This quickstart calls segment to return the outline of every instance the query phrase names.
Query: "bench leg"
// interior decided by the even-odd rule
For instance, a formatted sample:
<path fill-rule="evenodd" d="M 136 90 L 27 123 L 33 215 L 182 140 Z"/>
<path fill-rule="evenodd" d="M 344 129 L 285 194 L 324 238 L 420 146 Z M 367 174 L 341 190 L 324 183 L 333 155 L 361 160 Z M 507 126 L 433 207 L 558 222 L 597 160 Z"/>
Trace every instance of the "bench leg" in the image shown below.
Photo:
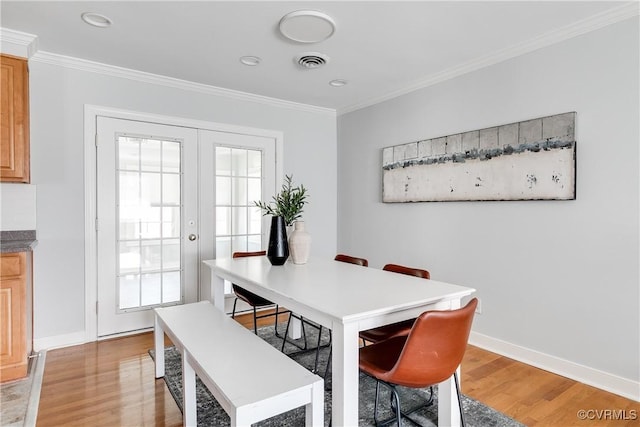
<path fill-rule="evenodd" d="M 155 315 L 154 326 L 154 336 L 155 358 L 155 378 L 159 378 L 164 377 L 165 371 L 165 365 L 164 342 L 164 332 L 160 322 L 157 315 Z"/>
<path fill-rule="evenodd" d="M 183 378 L 183 425 L 186 427 L 197 426 L 197 410 L 196 387 L 195 372 L 189 361 L 189 357 L 186 351 L 183 349 L 182 356 Z"/>
<path fill-rule="evenodd" d="M 324 381 L 320 381 L 312 385 L 311 394 L 311 402 L 305 406 L 305 427 L 324 427 Z"/>

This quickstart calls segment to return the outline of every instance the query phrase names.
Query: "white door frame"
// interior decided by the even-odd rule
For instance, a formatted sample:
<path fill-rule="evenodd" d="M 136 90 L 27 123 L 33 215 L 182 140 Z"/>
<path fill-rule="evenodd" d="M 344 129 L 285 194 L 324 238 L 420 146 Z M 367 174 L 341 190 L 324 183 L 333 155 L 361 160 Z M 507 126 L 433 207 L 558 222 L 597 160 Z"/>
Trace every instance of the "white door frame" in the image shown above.
<path fill-rule="evenodd" d="M 186 127 L 197 129 L 208 130 L 274 138 L 276 142 L 276 189 L 281 186 L 283 178 L 283 132 L 279 131 L 226 124 L 146 113 L 100 106 L 85 104 L 84 109 L 84 185 L 85 225 L 84 229 L 85 255 L 85 342 L 90 342 L 98 340 L 97 331 L 97 278 L 96 189 L 97 175 L 96 160 L 96 125 L 98 116 Z"/>

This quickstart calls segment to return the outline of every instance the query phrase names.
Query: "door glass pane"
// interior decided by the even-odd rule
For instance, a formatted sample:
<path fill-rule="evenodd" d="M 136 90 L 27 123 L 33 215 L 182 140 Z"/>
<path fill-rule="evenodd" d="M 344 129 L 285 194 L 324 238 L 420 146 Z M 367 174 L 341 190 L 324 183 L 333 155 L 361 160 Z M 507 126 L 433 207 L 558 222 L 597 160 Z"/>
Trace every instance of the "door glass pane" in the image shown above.
<path fill-rule="evenodd" d="M 216 175 L 221 176 L 231 176 L 231 149 L 227 147 L 216 147 Z"/>
<path fill-rule="evenodd" d="M 136 307 L 140 305 L 140 275 L 126 275 L 119 277 L 119 305 L 120 309 L 124 309 Z"/>
<path fill-rule="evenodd" d="M 162 255 L 162 264 L 164 270 L 169 269 L 173 269 L 180 270 L 180 239 L 167 239 L 163 240 Z"/>
<path fill-rule="evenodd" d="M 180 162 L 181 158 L 180 151 L 180 145 L 172 141 L 163 141 L 162 147 L 162 171 L 166 173 L 179 173 L 181 169 L 180 168 Z"/>
<path fill-rule="evenodd" d="M 180 207 L 162 207 L 162 236 L 166 238 L 176 237 L 180 236 Z"/>
<path fill-rule="evenodd" d="M 180 201 L 180 176 L 177 174 L 164 174 L 162 178 L 162 198 L 164 204 L 170 204 L 179 205 Z"/>
<path fill-rule="evenodd" d="M 161 162 L 162 148 L 162 141 L 145 139 L 141 141 L 141 151 L 140 155 L 141 165 L 141 170 L 146 171 L 155 171 L 159 172 L 161 169 L 162 160 Z"/>
<path fill-rule="evenodd" d="M 247 207 L 232 207 L 232 235 L 242 235 L 247 234 Z"/>
<path fill-rule="evenodd" d="M 234 252 L 237 251 L 246 251 L 248 250 L 247 241 L 248 240 L 246 235 L 240 235 L 238 236 L 233 236 L 232 239 L 232 247 Z"/>
<path fill-rule="evenodd" d="M 247 191 L 249 204 L 252 205 L 254 201 L 259 201 L 262 199 L 261 178 L 249 178 L 247 181 Z"/>
<path fill-rule="evenodd" d="M 162 245 L 160 240 L 143 240 L 140 250 L 141 267 L 141 271 L 147 272 L 154 271 L 162 270 Z"/>
<path fill-rule="evenodd" d="M 216 257 L 230 257 L 235 251 L 257 251 L 262 250 L 262 212 L 254 206 L 254 201 L 262 200 L 263 175 L 262 154 L 261 150 L 216 146 L 216 198 Z"/>
<path fill-rule="evenodd" d="M 257 234 L 261 234 L 262 224 L 262 216 L 263 218 L 262 211 L 258 208 L 252 207 L 248 209 L 249 218 L 248 219 L 248 233 L 253 235 Z"/>
<path fill-rule="evenodd" d="M 216 236 L 227 236 L 231 234 L 231 207 L 216 207 Z"/>
<path fill-rule="evenodd" d="M 132 138 L 120 137 L 118 142 L 119 156 L 119 170 L 139 170 L 140 154 L 140 140 L 137 138 Z"/>
<path fill-rule="evenodd" d="M 143 206 L 138 211 L 140 226 L 140 237 L 145 238 L 161 238 L 161 220 L 162 208 L 159 207 Z"/>
<path fill-rule="evenodd" d="M 140 244 L 138 240 L 134 241 L 121 241 L 119 245 L 119 275 L 125 275 L 139 272 L 140 268 Z"/>
<path fill-rule="evenodd" d="M 263 250 L 262 245 L 262 236 L 260 235 L 249 235 L 248 238 L 248 243 L 247 250 L 253 252 Z"/>
<path fill-rule="evenodd" d="M 243 149 L 231 149 L 232 157 L 232 163 L 231 176 L 238 176 L 247 177 L 247 150 Z"/>
<path fill-rule="evenodd" d="M 231 204 L 231 178 L 223 177 L 216 177 L 216 205 L 221 206 L 227 206 Z"/>
<path fill-rule="evenodd" d="M 119 310 L 133 310 L 182 301 L 181 266 L 181 142 L 158 139 L 120 136 L 118 142 L 117 200 L 118 228 L 118 292 Z"/>
<path fill-rule="evenodd" d="M 157 206 L 161 204 L 161 174 L 155 173 L 140 173 L 141 185 L 140 191 L 141 195 L 141 202 L 143 206 Z"/>
<path fill-rule="evenodd" d="M 132 207 L 137 210 L 140 202 L 140 174 L 136 172 L 129 172 L 121 171 L 119 175 L 119 205 L 123 207 Z M 132 215 L 135 216 L 135 211 Z"/>
<path fill-rule="evenodd" d="M 156 305 L 161 303 L 161 295 L 162 291 L 161 282 L 162 275 L 159 273 L 155 273 L 151 274 L 143 274 L 141 278 L 141 305 L 143 306 Z"/>
<path fill-rule="evenodd" d="M 229 257 L 231 256 L 231 238 L 229 237 L 217 237 L 216 240 L 216 252 L 217 256 L 222 257 L 226 256 Z M 220 254 L 225 254 L 223 255 L 218 255 Z"/>
<path fill-rule="evenodd" d="M 241 206 L 246 206 L 248 201 L 247 194 L 247 177 L 243 178 L 232 178 L 232 205 Z"/>
<path fill-rule="evenodd" d="M 261 151 L 255 150 L 248 150 L 248 177 L 262 178 L 262 155 Z"/>
<path fill-rule="evenodd" d="M 181 301 L 180 272 L 176 271 L 174 272 L 169 272 L 163 273 L 163 279 L 162 277 L 163 285 L 163 296 L 162 303 L 168 303 Z"/>

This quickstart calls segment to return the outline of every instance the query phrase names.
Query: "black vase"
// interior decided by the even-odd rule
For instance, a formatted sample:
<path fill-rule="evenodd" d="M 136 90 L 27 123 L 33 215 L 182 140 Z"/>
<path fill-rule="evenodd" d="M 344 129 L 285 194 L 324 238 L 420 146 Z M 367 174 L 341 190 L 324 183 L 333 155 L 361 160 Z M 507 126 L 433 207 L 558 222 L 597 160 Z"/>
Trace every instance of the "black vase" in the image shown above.
<path fill-rule="evenodd" d="M 272 265 L 283 265 L 289 256 L 289 250 L 286 231 L 286 225 L 283 216 L 273 216 L 272 219 L 268 245 L 267 256 Z"/>

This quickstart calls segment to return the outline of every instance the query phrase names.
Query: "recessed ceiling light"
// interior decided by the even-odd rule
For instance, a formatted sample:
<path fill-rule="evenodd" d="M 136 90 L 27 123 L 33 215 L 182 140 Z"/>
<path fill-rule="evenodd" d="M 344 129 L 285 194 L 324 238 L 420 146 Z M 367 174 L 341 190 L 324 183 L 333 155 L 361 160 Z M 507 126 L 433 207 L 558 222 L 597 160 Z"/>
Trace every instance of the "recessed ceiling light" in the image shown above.
<path fill-rule="evenodd" d="M 245 65 L 250 66 L 256 66 L 260 64 L 261 60 L 262 59 L 256 56 L 244 56 L 240 58 L 240 62 Z"/>
<path fill-rule="evenodd" d="M 340 87 L 344 86 L 348 84 L 348 81 L 343 79 L 337 79 L 330 81 L 329 84 L 334 87 Z"/>
<path fill-rule="evenodd" d="M 334 33 L 336 25 L 332 18 L 328 15 L 322 12 L 311 10 L 300 10 L 289 13 L 282 17 L 279 23 L 280 32 L 286 37 L 291 40 L 302 43 L 314 43 L 322 41 L 328 38 Z"/>
<path fill-rule="evenodd" d="M 86 12 L 81 15 L 82 20 L 86 23 L 93 26 L 97 27 L 104 28 L 111 26 L 112 20 L 104 15 L 92 12 Z"/>

